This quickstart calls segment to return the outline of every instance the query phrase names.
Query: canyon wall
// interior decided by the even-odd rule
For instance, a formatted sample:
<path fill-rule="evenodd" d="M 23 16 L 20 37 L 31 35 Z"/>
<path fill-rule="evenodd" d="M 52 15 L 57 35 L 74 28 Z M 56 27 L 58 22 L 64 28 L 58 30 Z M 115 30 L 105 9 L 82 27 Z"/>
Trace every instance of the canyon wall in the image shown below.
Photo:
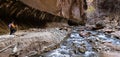
<path fill-rule="evenodd" d="M 21 1 L 25 4 L 31 7 L 35 8 L 39 10 L 45 11 L 51 13 L 55 15 L 61 16 L 69 19 L 75 19 L 73 20 L 78 21 L 82 23 L 83 22 L 84 24 L 86 20 L 86 16 L 85 11 L 87 9 L 87 5 L 86 0 L 19 0 Z"/>

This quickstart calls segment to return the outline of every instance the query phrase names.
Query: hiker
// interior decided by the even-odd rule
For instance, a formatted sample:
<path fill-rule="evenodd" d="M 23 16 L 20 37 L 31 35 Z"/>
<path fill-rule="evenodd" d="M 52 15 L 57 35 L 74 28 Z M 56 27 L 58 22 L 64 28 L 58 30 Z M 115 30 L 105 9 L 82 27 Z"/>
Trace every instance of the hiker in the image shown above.
<path fill-rule="evenodd" d="M 14 22 L 12 22 L 8 25 L 10 30 L 10 35 L 13 35 L 17 30 L 17 24 L 16 26 Z"/>

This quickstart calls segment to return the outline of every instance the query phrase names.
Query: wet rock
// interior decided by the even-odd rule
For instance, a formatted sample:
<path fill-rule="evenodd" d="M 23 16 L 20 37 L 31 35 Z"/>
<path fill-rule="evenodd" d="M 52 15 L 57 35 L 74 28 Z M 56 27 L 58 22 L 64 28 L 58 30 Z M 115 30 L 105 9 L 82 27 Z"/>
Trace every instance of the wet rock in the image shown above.
<path fill-rule="evenodd" d="M 97 52 L 100 52 L 100 49 L 96 47 L 93 47 L 92 49 Z"/>
<path fill-rule="evenodd" d="M 102 23 L 98 22 L 99 23 L 95 24 L 95 28 L 94 26 L 92 30 L 95 30 L 102 29 L 106 26 Z"/>
<path fill-rule="evenodd" d="M 86 52 L 86 48 L 82 47 L 83 48 L 78 48 L 78 51 L 81 53 L 85 53 Z"/>
<path fill-rule="evenodd" d="M 93 25 L 89 25 L 87 24 L 85 29 L 88 30 L 97 30 L 102 29 L 106 26 L 105 25 L 102 21 L 101 21 L 97 22 L 97 23 Z"/>
<path fill-rule="evenodd" d="M 105 28 L 100 31 L 102 31 L 106 33 L 110 33 L 115 32 L 115 30 L 106 28 Z"/>
<path fill-rule="evenodd" d="M 89 32 L 80 32 L 80 36 L 85 37 L 91 36 L 89 35 L 92 33 Z"/>
<path fill-rule="evenodd" d="M 87 24 L 85 28 L 87 30 L 91 30 L 96 26 L 94 25 L 89 25 Z"/>
<path fill-rule="evenodd" d="M 119 38 L 120 40 L 120 31 L 117 31 L 112 33 L 111 34 Z"/>

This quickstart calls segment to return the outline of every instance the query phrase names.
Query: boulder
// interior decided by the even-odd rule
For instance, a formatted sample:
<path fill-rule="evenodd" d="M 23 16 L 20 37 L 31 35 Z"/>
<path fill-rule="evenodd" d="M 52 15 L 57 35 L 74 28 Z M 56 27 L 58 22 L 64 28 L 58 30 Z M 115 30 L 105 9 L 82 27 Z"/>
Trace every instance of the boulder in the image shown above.
<path fill-rule="evenodd" d="M 101 57 L 120 57 L 119 53 L 120 54 L 119 52 L 102 52 L 102 53 Z"/>
<path fill-rule="evenodd" d="M 112 35 L 119 38 L 120 40 L 120 31 L 116 31 L 116 32 L 111 33 Z"/>

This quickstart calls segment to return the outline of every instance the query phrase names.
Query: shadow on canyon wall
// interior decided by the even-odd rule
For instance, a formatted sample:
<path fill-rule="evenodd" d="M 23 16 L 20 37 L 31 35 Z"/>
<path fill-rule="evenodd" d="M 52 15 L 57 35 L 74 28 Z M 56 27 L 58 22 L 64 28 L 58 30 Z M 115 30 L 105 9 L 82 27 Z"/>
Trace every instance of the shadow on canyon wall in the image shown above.
<path fill-rule="evenodd" d="M 63 16 L 59 16 L 56 14 L 53 15 L 49 10 L 46 10 L 46 12 L 44 11 L 41 10 L 43 9 L 38 9 L 34 7 L 26 5 L 28 3 L 24 4 L 23 2 L 20 1 L 22 0 L 0 0 L 0 18 L 1 22 L 5 23 L 3 24 L 5 25 L 1 24 L 1 26 L 6 26 L 7 28 L 7 26 L 11 21 L 15 21 L 21 28 L 22 29 L 30 27 L 31 28 L 35 28 L 33 27 L 40 28 L 45 28 L 47 23 L 57 22 L 64 23 L 68 23 L 68 25 L 84 25 L 84 22 L 80 22 L 82 21 L 79 19 L 66 18 Z M 55 7 L 53 7 L 54 9 L 48 7 L 48 9 L 50 9 L 54 11 Z M 44 2 L 42 0 L 40 1 Z M 54 5 L 51 3 L 50 3 L 50 4 Z M 2 27 L 1 30 L 3 29 L 4 30 Z M 45 5 L 44 7 L 46 7 Z"/>

